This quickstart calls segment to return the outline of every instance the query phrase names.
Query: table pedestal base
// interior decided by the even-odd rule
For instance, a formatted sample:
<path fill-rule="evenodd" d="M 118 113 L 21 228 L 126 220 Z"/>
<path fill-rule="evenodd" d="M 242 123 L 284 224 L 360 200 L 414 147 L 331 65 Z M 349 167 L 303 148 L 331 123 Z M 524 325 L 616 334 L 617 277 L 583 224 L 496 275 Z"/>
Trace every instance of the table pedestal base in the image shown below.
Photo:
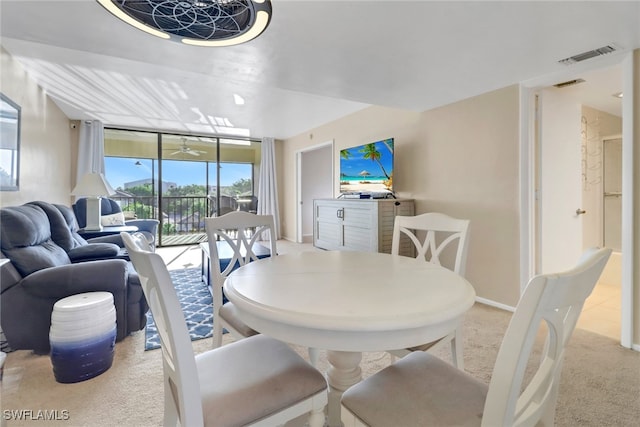
<path fill-rule="evenodd" d="M 360 367 L 360 363 L 363 355 L 359 352 L 327 351 L 327 357 L 329 364 L 327 375 L 329 387 L 328 414 L 329 427 L 343 426 L 340 418 L 341 410 L 340 398 L 345 390 L 361 381 L 362 377 L 362 372 Z"/>

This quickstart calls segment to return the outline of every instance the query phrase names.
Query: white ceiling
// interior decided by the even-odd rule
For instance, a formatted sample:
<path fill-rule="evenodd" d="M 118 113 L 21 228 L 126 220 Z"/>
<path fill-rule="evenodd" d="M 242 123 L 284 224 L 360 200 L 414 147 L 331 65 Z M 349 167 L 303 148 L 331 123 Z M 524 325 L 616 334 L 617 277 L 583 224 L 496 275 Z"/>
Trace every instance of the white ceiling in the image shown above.
<path fill-rule="evenodd" d="M 495 1 L 305 1 L 273 0 L 273 17 L 267 30 L 256 40 L 235 47 L 207 48 L 188 46 L 150 36 L 117 20 L 93 0 L 58 1 L 0 0 L 0 32 L 2 46 L 17 59 L 71 119 L 99 119 L 109 126 L 156 129 L 199 134 L 248 134 L 253 137 L 272 136 L 280 139 L 293 136 L 373 104 L 422 111 L 521 82 L 548 75 L 585 78 L 586 82 L 568 89 L 583 103 L 619 115 L 621 102 L 610 95 L 621 90 L 619 67 L 579 73 L 589 61 L 598 68 L 600 57 L 570 66 L 559 64 L 558 60 L 613 43 L 620 51 L 606 56 L 613 57 L 640 47 L 640 1 L 617 2 L 613 1 Z M 245 99 L 245 105 L 234 104 L 234 93 Z"/>

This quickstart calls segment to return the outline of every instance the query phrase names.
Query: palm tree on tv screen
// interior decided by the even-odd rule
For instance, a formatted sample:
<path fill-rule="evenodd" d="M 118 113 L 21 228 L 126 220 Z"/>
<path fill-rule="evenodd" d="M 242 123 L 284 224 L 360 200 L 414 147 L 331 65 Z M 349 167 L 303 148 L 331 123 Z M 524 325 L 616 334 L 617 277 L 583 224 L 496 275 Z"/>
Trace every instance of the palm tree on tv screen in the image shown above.
<path fill-rule="evenodd" d="M 368 143 L 359 151 L 363 154 L 363 158 L 371 160 L 376 162 L 380 168 L 387 179 L 390 179 L 390 177 L 384 168 L 380 160 L 382 155 L 377 149 L 375 143 Z"/>

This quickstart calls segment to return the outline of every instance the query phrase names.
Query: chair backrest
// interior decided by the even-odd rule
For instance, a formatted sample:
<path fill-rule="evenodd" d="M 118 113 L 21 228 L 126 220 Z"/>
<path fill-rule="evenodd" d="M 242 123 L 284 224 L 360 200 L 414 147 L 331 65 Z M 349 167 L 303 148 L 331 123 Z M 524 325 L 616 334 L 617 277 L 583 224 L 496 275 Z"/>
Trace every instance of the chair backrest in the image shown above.
<path fill-rule="evenodd" d="M 39 206 L 46 214 L 49 219 L 52 239 L 57 245 L 61 247 L 67 252 L 78 247 L 87 245 L 87 241 L 78 234 L 78 225 L 74 214 L 72 208 L 63 205 L 50 203 L 41 201 L 33 201 L 28 204 Z"/>
<path fill-rule="evenodd" d="M 577 266 L 567 272 L 537 276 L 529 282 L 512 317 L 498 353 L 485 404 L 482 426 L 533 426 L 542 420 L 544 425 L 552 425 L 560 377 L 566 345 L 574 330 L 585 301 L 592 291 L 611 253 L 611 249 L 589 249 L 583 254 Z M 546 338 L 540 361 L 528 382 L 524 384 L 525 373 L 541 325 L 546 331 Z"/>
<path fill-rule="evenodd" d="M 395 216 L 391 254 L 399 255 L 402 235 L 406 235 L 415 247 L 416 251 L 416 257 L 436 264 L 441 265 L 441 257 L 445 250 L 449 250 L 457 243 L 453 265 L 447 267 L 461 275 L 465 274 L 468 241 L 469 220 L 454 218 L 441 213 L 426 213 L 421 215 L 411 216 Z"/>
<path fill-rule="evenodd" d="M 47 268 L 70 264 L 71 260 L 65 250 L 54 242 L 52 238 L 50 222 L 47 215 L 41 207 L 33 204 L 26 204 L 18 206 L 11 206 L 0 209 L 0 244 L 1 250 L 5 257 L 10 260 L 23 278 L 36 271 Z"/>
<path fill-rule="evenodd" d="M 203 425 L 202 403 L 198 375 L 191 341 L 182 310 L 171 278 L 164 262 L 158 254 L 152 252 L 148 242 L 143 236 L 121 233 L 122 238 L 134 266 L 139 276 L 143 291 L 153 316 L 160 339 L 163 359 L 165 418 L 164 425 L 175 424 L 177 420 L 181 426 Z"/>
<path fill-rule="evenodd" d="M 253 213 L 257 213 L 258 198 L 256 196 L 252 195 L 251 196 L 243 197 L 243 203 L 238 203 L 239 207 L 239 210 L 248 212 Z"/>
<path fill-rule="evenodd" d="M 218 204 L 218 197 L 214 195 L 210 195 L 206 197 L 209 199 L 210 210 L 209 208 L 209 216 L 222 216 L 230 212 L 237 211 L 238 209 L 238 204 L 237 200 L 233 197 L 225 195 L 220 195 L 219 200 L 219 207 Z"/>
<path fill-rule="evenodd" d="M 261 258 L 257 249 L 260 239 L 264 239 L 268 246 L 270 256 L 276 255 L 276 248 L 274 219 L 272 215 L 258 215 L 241 211 L 235 211 L 219 217 L 205 218 L 205 227 L 208 237 L 208 242 L 210 251 L 211 273 L 213 280 L 213 292 L 214 310 L 222 305 L 222 288 L 226 277 L 236 268 Z M 225 254 L 225 260 L 221 264 L 221 257 L 218 247 L 217 241 L 223 242 L 229 250 L 229 254 Z"/>

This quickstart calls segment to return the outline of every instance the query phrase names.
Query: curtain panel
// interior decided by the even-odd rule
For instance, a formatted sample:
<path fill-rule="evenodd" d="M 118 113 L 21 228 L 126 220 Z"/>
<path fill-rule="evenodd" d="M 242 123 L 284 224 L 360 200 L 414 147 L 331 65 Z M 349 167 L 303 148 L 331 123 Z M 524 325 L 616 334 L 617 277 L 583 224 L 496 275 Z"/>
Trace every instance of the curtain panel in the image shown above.
<path fill-rule="evenodd" d="M 79 142 L 77 168 L 76 180 L 76 184 L 79 183 L 81 178 L 88 173 L 100 173 L 104 175 L 105 171 L 104 158 L 104 126 L 102 122 L 97 120 L 81 120 L 80 125 Z"/>
<path fill-rule="evenodd" d="M 259 177 L 258 194 L 257 193 L 258 200 L 257 213 L 261 215 L 273 215 L 274 219 L 276 239 L 280 239 L 280 225 L 277 188 L 275 149 L 275 139 L 271 137 L 266 137 L 262 139 L 261 148 L 261 164 Z"/>

